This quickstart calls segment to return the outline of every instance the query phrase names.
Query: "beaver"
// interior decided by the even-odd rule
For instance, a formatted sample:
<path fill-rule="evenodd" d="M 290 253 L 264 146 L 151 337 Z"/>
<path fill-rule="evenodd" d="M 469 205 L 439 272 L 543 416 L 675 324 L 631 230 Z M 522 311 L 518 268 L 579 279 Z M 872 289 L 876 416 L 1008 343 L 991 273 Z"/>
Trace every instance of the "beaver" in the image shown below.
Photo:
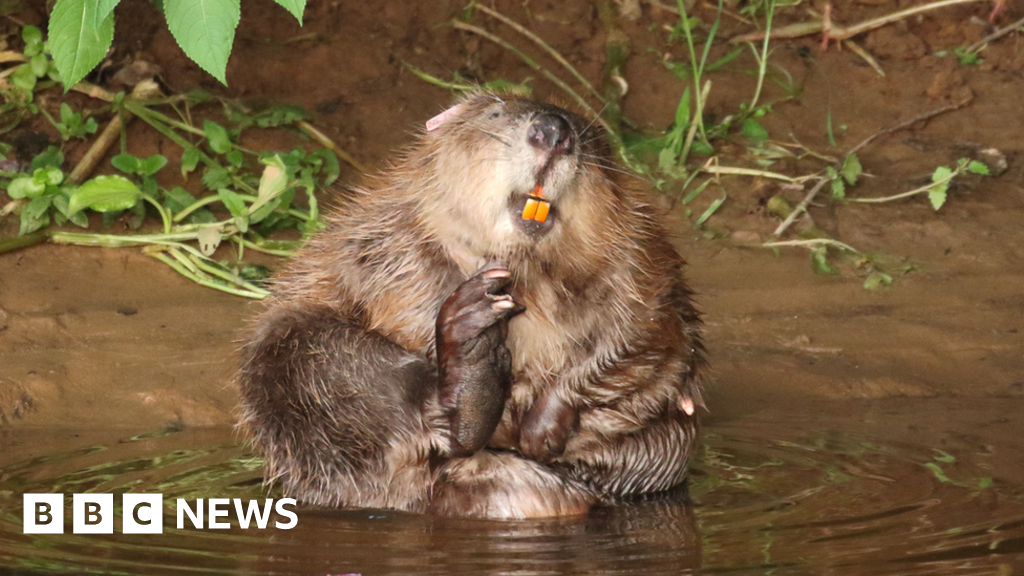
<path fill-rule="evenodd" d="M 285 494 L 315 506 L 382 508 L 456 516 L 523 518 L 585 513 L 594 504 L 681 485 L 698 432 L 701 380 L 706 364 L 698 312 L 682 273 L 684 261 L 669 242 L 662 218 L 633 178 L 617 168 L 605 133 L 594 123 L 566 109 L 514 95 L 481 91 L 465 96 L 433 120 L 397 163 L 340 201 L 325 227 L 302 248 L 276 278 L 273 291 L 240 351 L 241 428 L 265 458 L 266 482 L 280 482 Z"/>

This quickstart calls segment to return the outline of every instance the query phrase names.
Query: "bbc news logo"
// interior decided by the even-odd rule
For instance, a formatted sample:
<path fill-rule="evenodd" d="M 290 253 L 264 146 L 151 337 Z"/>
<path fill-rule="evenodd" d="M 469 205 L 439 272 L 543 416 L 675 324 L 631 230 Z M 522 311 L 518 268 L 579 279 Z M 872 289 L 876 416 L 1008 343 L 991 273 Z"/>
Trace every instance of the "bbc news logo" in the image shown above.
<path fill-rule="evenodd" d="M 247 530 L 251 524 L 260 529 L 268 528 L 273 512 L 282 519 L 274 520 L 273 527 L 280 529 L 292 529 L 299 521 L 293 509 L 297 502 L 292 498 L 255 500 L 247 500 L 222 498 L 198 499 L 192 504 L 179 497 L 176 501 L 176 527 L 183 530 L 188 524 L 197 529 L 228 529 L 232 524 L 227 520 L 233 511 L 240 527 Z M 114 494 L 87 493 L 72 495 L 72 534 L 114 534 Z M 161 494 L 122 494 L 121 534 L 163 534 L 164 515 L 163 498 Z M 23 503 L 23 533 L 28 534 L 64 534 L 64 494 L 25 493 Z"/>

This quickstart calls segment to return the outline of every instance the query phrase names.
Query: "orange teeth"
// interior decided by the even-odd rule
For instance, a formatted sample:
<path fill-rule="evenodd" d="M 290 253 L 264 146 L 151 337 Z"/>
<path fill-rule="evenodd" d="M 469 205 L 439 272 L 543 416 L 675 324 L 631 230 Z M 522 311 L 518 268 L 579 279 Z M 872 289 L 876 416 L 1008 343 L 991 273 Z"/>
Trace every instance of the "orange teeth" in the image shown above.
<path fill-rule="evenodd" d="M 529 198 L 524 207 L 521 217 L 526 220 L 535 220 L 541 223 L 546 222 L 550 209 L 550 204 L 546 201 L 534 198 Z"/>
<path fill-rule="evenodd" d="M 537 214 L 539 202 L 535 199 L 531 198 L 527 200 L 522 213 L 522 219 L 529 220 L 533 220 Z"/>
<path fill-rule="evenodd" d="M 526 220 L 534 220 L 541 223 L 546 222 L 550 209 L 550 205 L 547 201 L 543 200 L 543 188 L 539 183 L 532 192 L 524 207 L 521 217 Z"/>
<path fill-rule="evenodd" d="M 534 219 L 538 222 L 542 223 L 546 222 L 550 207 L 549 203 L 545 201 L 539 201 L 538 205 Z"/>

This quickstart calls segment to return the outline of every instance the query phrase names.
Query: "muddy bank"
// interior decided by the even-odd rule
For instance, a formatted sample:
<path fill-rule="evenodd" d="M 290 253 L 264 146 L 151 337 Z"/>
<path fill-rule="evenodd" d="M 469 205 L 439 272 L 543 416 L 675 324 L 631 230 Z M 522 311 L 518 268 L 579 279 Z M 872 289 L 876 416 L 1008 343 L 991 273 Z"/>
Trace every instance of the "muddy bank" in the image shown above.
<path fill-rule="evenodd" d="M 991 146 L 1006 155 L 1010 169 L 996 178 L 966 178 L 954 185 L 948 204 L 936 213 L 923 197 L 878 207 L 822 202 L 810 210 L 817 224 L 835 238 L 894 263 L 896 283 L 877 292 L 862 289 L 862 277 L 846 266 L 839 276 L 813 276 L 806 252 L 788 248 L 779 255 L 735 241 L 766 240 L 779 221 L 762 206 L 768 195 L 781 192 L 795 205 L 804 193 L 773 188 L 747 177 L 726 177 L 688 207 L 697 215 L 724 192 L 729 198 L 708 223 L 714 237 L 690 229 L 681 213 L 678 244 L 691 263 L 690 274 L 705 316 L 715 381 L 709 392 L 713 420 L 811 397 L 838 400 L 900 396 L 1024 396 L 1024 195 L 1019 95 L 1024 93 L 1024 40 L 1012 35 L 990 48 L 981 66 L 965 67 L 934 53 L 976 40 L 984 33 L 988 4 L 974 4 L 938 12 L 870 35 L 864 43 L 888 74 L 882 78 L 850 51 L 822 51 L 816 37 L 780 42 L 772 58 L 803 90 L 791 101 L 777 85 L 769 84 L 765 98 L 779 101 L 761 121 L 773 139 L 836 155 L 870 135 L 927 111 L 970 97 L 969 105 L 879 140 L 860 155 L 868 177 L 853 193 L 880 197 L 918 187 L 936 166 Z M 230 381 L 236 337 L 258 304 L 198 287 L 136 251 L 46 246 L 0 257 L 0 425 L 15 427 L 118 427 L 141 429 L 231 425 L 237 395 Z M 154 22 L 150 4 L 126 0 L 118 8 L 119 51 L 144 53 L 162 66 L 165 85 L 180 92 L 199 87 L 250 101 L 298 103 L 315 114 L 315 123 L 363 162 L 378 167 L 427 119 L 446 106 L 451 95 L 412 76 L 403 61 L 446 79 L 455 71 L 472 78 L 530 81 L 540 97 L 556 91 L 511 54 L 481 39 L 455 31 L 447 23 L 463 6 L 451 3 L 389 3 L 379 7 L 312 2 L 301 29 L 269 1 L 247 3 L 224 88 L 183 59 L 169 34 Z M 659 61 L 685 55 L 680 43 L 668 44 L 664 26 L 676 23 L 674 15 L 646 6 L 640 20 L 622 23 L 635 51 L 626 69 L 625 113 L 640 126 L 662 128 L 670 124 L 684 86 Z M 605 33 L 593 9 L 570 1 L 502 8 L 548 40 L 590 79 L 600 78 Z M 753 60 L 745 53 L 729 69 L 711 75 L 710 116 L 722 118 L 751 97 Z M 896 9 L 890 4 L 836 3 L 840 14 L 851 21 Z M 128 141 L 142 153 L 176 148 L 134 124 Z M 782 160 L 771 168 L 795 176 L 821 168 L 811 158 Z M 736 165 L 745 163 L 744 139 L 737 135 L 723 145 Z M 838 147 L 828 144 L 826 119 L 832 119 Z M 1021 6 L 1011 6 L 1005 21 L 1020 17 Z M 513 38 L 510 31 L 487 21 L 487 27 Z M 342 179 L 356 183 L 358 175 L 349 170 Z"/>

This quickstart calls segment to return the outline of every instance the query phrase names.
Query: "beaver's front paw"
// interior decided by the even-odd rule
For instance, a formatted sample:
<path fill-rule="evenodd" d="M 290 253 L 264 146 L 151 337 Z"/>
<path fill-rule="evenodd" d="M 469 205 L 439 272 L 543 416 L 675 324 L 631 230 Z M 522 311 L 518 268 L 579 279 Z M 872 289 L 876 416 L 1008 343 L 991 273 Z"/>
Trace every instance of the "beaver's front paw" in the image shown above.
<path fill-rule="evenodd" d="M 439 401 L 442 409 L 450 419 L 452 455 L 461 456 L 472 454 L 486 445 L 499 422 L 510 390 L 511 372 L 511 356 L 505 345 L 508 319 L 526 309 L 505 292 L 511 281 L 511 272 L 492 263 L 460 285 L 441 307 L 437 320 L 437 347 L 440 378 Z"/>
<path fill-rule="evenodd" d="M 525 416 L 520 427 L 519 444 L 519 452 L 528 458 L 548 464 L 563 454 L 569 437 L 579 427 L 579 413 L 573 406 L 553 393 L 549 392 L 540 396 L 531 407 Z"/>

